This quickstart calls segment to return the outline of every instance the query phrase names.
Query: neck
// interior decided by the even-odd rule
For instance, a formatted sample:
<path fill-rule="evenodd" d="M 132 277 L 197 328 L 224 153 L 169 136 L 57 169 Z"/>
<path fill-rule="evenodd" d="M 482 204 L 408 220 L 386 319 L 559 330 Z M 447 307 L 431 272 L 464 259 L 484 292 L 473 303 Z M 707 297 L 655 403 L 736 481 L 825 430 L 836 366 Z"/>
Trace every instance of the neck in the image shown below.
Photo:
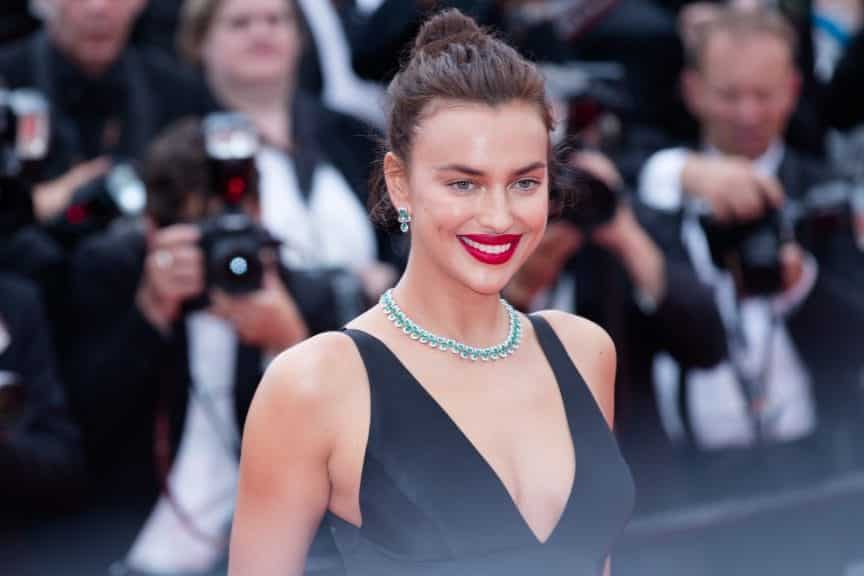
<path fill-rule="evenodd" d="M 416 323 L 431 332 L 477 347 L 498 345 L 508 335 L 509 320 L 498 293 L 480 294 L 451 277 L 427 269 L 432 267 L 423 265 L 412 250 L 405 272 L 394 290 L 394 298 L 404 313 Z"/>
<path fill-rule="evenodd" d="M 279 146 L 287 147 L 290 142 L 290 117 L 291 101 L 293 93 L 288 82 L 271 83 L 239 86 L 228 82 L 221 82 L 216 78 L 211 76 L 208 80 L 211 87 L 218 100 L 229 109 L 242 113 L 251 120 L 263 137 L 270 142 Z"/>

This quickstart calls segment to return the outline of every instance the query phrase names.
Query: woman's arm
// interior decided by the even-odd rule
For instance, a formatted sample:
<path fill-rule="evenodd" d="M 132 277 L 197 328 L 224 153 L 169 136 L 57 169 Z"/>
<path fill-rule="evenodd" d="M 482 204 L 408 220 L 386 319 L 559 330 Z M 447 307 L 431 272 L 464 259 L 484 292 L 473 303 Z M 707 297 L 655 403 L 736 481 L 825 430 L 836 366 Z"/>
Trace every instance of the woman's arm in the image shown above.
<path fill-rule="evenodd" d="M 333 410 L 333 385 L 341 378 L 334 374 L 333 362 L 328 366 L 326 360 L 330 334 L 311 339 L 292 348 L 276 359 L 267 370 L 253 401 L 245 427 L 241 458 L 238 500 L 231 538 L 229 571 L 230 575 L 283 576 L 301 576 L 304 570 L 306 555 L 322 518 L 329 506 L 331 481 L 328 468 L 337 428 Z"/>

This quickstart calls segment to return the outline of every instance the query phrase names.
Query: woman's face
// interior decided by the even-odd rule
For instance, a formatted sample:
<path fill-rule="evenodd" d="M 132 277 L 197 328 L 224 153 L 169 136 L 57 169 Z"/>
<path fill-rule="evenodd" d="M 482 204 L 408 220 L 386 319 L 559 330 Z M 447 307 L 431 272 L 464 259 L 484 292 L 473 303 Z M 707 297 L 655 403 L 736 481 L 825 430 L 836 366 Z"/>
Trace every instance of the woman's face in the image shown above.
<path fill-rule="evenodd" d="M 549 196 L 548 169 L 549 142 L 547 129 L 534 104 L 516 101 L 495 107 L 475 103 L 434 102 L 426 112 L 416 132 L 408 172 L 391 183 L 391 196 L 396 207 L 408 207 L 412 216 L 412 258 L 426 277 L 442 274 L 478 293 L 491 294 L 500 292 L 534 249 L 543 235 L 547 221 Z"/>
<path fill-rule="evenodd" d="M 300 32 L 293 3 L 287 0 L 224 0 L 215 16 L 202 46 L 202 62 L 208 75 L 233 84 L 267 84 L 293 78 L 300 50 Z"/>

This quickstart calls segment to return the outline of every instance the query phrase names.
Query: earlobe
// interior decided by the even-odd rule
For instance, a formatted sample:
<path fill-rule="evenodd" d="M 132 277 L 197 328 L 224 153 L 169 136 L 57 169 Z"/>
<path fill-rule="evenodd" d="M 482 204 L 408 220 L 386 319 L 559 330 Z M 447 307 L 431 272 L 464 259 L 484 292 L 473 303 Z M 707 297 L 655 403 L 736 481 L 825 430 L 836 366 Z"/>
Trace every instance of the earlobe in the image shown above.
<path fill-rule="evenodd" d="M 404 164 L 394 153 L 389 152 L 384 156 L 383 166 L 383 170 L 388 192 L 392 205 L 398 207 L 406 207 L 409 202 L 407 180 L 407 176 Z"/>

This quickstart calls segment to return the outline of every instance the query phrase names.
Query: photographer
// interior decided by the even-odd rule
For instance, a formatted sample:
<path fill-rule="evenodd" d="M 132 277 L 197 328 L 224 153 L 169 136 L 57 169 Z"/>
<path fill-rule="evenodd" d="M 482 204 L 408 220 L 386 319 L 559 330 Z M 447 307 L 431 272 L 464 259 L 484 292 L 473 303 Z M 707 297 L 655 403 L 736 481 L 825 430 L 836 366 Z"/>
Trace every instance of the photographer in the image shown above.
<path fill-rule="evenodd" d="M 211 176 L 214 158 L 208 158 L 199 121 L 189 120 L 176 125 L 153 143 L 142 171 L 148 192 L 146 223 L 122 223 L 84 243 L 75 255 L 73 272 L 75 304 L 81 320 L 81 365 L 76 398 L 92 466 L 99 482 L 97 500 L 124 503 L 137 502 L 150 509 L 158 488 L 163 492 L 130 553 L 130 564 L 144 571 L 181 572 L 208 569 L 222 556 L 221 542 L 233 508 L 239 437 L 248 406 L 266 363 L 273 355 L 313 333 L 341 326 L 343 298 L 337 295 L 338 273 L 290 270 L 281 265 L 263 228 L 241 237 L 231 233 L 235 222 L 258 218 L 256 171 L 242 185 L 241 212 L 226 212 L 229 202 L 236 206 L 236 181 L 226 196 Z M 262 274 L 258 288 L 243 278 L 260 266 Z M 259 243 L 259 255 L 248 254 L 248 242 Z"/>
<path fill-rule="evenodd" d="M 795 66 L 795 34 L 778 12 L 731 9 L 720 10 L 704 27 L 699 41 L 690 46 L 690 67 L 683 76 L 686 103 L 700 122 L 703 145 L 701 152 L 679 148 L 659 152 L 645 164 L 640 184 L 640 198 L 649 206 L 675 214 L 679 219 L 676 232 L 685 243 L 689 259 L 701 279 L 712 286 L 728 333 L 729 358 L 709 370 L 688 370 L 685 379 L 683 416 L 697 444 L 708 449 L 765 441 L 788 441 L 807 435 L 816 427 L 816 417 L 810 387 L 810 377 L 787 330 L 786 320 L 805 299 L 816 281 L 816 262 L 796 244 L 783 204 L 802 197 L 825 175 L 820 165 L 790 150 L 781 139 L 799 95 L 801 81 Z"/>
<path fill-rule="evenodd" d="M 300 58 L 310 41 L 304 17 L 296 0 L 267 0 L 251 3 L 240 0 L 200 0 L 185 2 L 178 36 L 185 58 L 199 69 L 209 90 L 214 108 L 243 114 L 252 122 L 262 141 L 255 160 L 260 173 L 261 218 L 267 230 L 284 242 L 283 256 L 295 267 L 334 266 L 351 270 L 364 285 L 370 305 L 395 281 L 395 270 L 386 262 L 399 260 L 390 250 L 392 238 L 377 234 L 364 207 L 368 197 L 369 166 L 374 162 L 371 128 L 354 118 L 331 110 L 301 89 Z"/>
<path fill-rule="evenodd" d="M 43 313 L 38 290 L 33 284 L 18 276 L 0 270 L 0 473 L 3 489 L 0 493 L 0 531 L 46 514 L 68 511 L 79 503 L 83 492 L 83 462 L 78 433 L 69 416 L 66 405 L 64 391 L 57 377 L 49 326 Z M 0 245 L 8 238 L 0 230 Z"/>
<path fill-rule="evenodd" d="M 722 326 L 709 289 L 700 284 L 684 262 L 674 238 L 663 238 L 663 231 L 669 227 L 664 215 L 648 210 L 618 192 L 616 198 L 610 196 L 623 186 L 615 166 L 600 153 L 583 151 L 573 154 L 569 162 L 586 173 L 584 198 L 575 206 L 562 208 L 561 218 L 551 223 L 539 247 L 508 287 L 507 298 L 525 310 L 549 306 L 576 312 L 597 322 L 613 336 L 619 356 L 616 390 L 616 432 L 624 447 L 634 456 L 644 452 L 645 446 L 666 444 L 661 425 L 658 402 L 652 386 L 651 361 L 657 352 L 665 349 L 686 366 L 711 366 L 725 356 L 725 345 Z M 701 326 L 701 338 L 692 338 L 692 325 Z M 651 449 L 654 458 L 660 453 Z"/>
<path fill-rule="evenodd" d="M 160 55 L 136 49 L 128 44 L 130 30 L 146 2 L 142 0 L 48 0 L 43 3 L 44 31 L 38 31 L 0 51 L 0 75 L 10 88 L 32 88 L 45 95 L 51 105 L 51 136 L 48 154 L 34 179 L 37 184 L 33 190 L 35 213 L 40 222 L 47 223 L 59 217 L 81 188 L 105 175 L 116 159 L 136 159 L 159 129 L 181 116 L 200 112 L 203 105 L 203 92 L 167 59 Z"/>

